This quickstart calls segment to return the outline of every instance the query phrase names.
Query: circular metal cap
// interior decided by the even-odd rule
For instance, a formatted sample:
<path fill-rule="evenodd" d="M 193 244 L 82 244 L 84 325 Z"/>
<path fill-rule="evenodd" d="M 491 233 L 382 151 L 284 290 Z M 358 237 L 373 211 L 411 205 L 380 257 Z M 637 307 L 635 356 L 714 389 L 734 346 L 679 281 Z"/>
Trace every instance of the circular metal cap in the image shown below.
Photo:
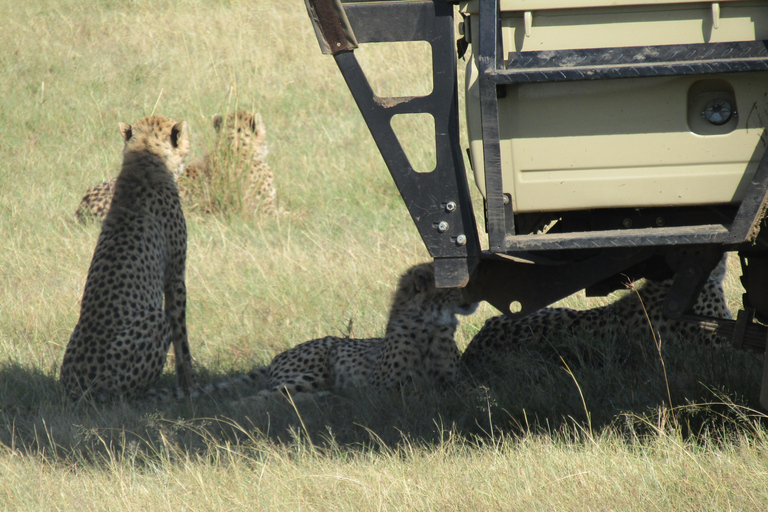
<path fill-rule="evenodd" d="M 724 99 L 717 99 L 708 103 L 701 115 L 709 122 L 715 125 L 722 125 L 726 123 L 731 119 L 733 112 L 730 102 Z"/>

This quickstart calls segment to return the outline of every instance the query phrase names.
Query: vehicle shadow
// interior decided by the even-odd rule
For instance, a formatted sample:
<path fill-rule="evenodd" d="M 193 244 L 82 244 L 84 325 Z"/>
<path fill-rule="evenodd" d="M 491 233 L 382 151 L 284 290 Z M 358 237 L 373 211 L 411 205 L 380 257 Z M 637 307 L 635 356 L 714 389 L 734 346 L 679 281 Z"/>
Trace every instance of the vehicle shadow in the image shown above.
<path fill-rule="evenodd" d="M 586 340 L 577 340 L 571 347 L 560 345 L 554 358 L 551 346 L 525 347 L 486 372 L 482 379 L 464 372 L 459 386 L 420 390 L 415 393 L 359 391 L 290 400 L 284 397 L 251 399 L 254 390 L 238 388 L 214 395 L 155 402 L 140 399 L 97 404 L 89 400 L 73 401 L 65 397 L 55 372 L 9 362 L 0 364 L 0 444 L 16 453 L 61 458 L 99 458 L 141 453 L 153 457 L 172 452 L 177 454 L 206 453 L 217 447 L 258 443 L 307 443 L 312 446 L 351 449 L 388 449 L 409 444 L 436 445 L 448 438 L 462 438 L 474 443 L 503 436 L 524 436 L 531 433 L 598 432 L 609 426 L 632 437 L 639 431 L 657 429 L 660 414 L 678 414 L 687 435 L 695 436 L 701 429 L 738 424 L 747 406 L 758 410 L 761 358 L 749 353 L 726 349 L 669 344 L 660 354 L 626 358 L 627 352 L 595 347 L 585 354 Z M 227 379 L 230 374 L 202 372 L 201 383 Z M 175 376 L 166 373 L 157 387 L 172 387 Z"/>

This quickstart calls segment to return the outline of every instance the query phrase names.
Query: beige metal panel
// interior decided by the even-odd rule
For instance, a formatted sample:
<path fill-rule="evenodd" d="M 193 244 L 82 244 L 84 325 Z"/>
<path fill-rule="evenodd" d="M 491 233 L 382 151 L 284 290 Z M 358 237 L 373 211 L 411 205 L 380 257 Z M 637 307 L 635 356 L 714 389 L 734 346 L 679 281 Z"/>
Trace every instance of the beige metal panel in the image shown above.
<path fill-rule="evenodd" d="M 768 4 L 758 9 L 746 9 L 740 4 L 722 7 L 718 28 L 713 28 L 710 10 L 701 3 L 673 8 L 653 8 L 644 14 L 630 9 L 571 10 L 569 15 L 556 11 L 533 14 L 533 24 L 527 37 L 522 15 L 502 17 L 502 35 L 505 54 L 515 51 L 542 51 L 575 48 L 593 48 L 724 42 L 761 40 L 768 38 Z"/>
<path fill-rule="evenodd" d="M 709 164 L 685 166 L 640 167 L 605 170 L 586 170 L 582 173 L 571 171 L 554 171 L 532 175 L 528 174 L 515 190 L 517 212 L 548 211 L 561 211 L 597 208 L 701 205 L 727 203 L 737 192 L 743 196 L 745 187 L 754 173 L 757 163 L 750 164 L 748 173 L 744 174 L 744 165 L 720 164 Z"/>
<path fill-rule="evenodd" d="M 693 134 L 689 125 L 689 91 L 702 77 L 681 77 L 542 84 L 511 87 L 507 97 L 499 102 L 502 115 L 500 129 L 504 184 L 511 183 L 510 192 L 517 212 L 527 211 L 632 206 L 659 206 L 739 202 L 743 197 L 743 183 L 751 177 L 762 154 L 763 120 L 768 109 L 763 97 L 768 73 L 737 74 L 704 79 L 732 86 L 740 115 L 732 120 L 732 132 L 712 135 Z M 693 117 L 695 122 L 708 126 L 697 108 Z"/>
<path fill-rule="evenodd" d="M 701 0 L 500 0 L 500 7 L 502 11 L 524 11 L 600 7 L 637 6 L 654 6 L 670 4 L 703 3 Z M 474 0 L 461 3 L 461 11 L 471 13 L 477 13 L 479 9 L 479 0 Z M 722 5 L 736 1 L 743 2 L 745 0 L 720 0 L 718 3 Z"/>
<path fill-rule="evenodd" d="M 500 128 L 504 191 L 510 195 L 517 212 L 562 210 L 625 206 L 660 206 L 726 203 L 740 200 L 762 154 L 763 121 L 768 119 L 768 105 L 764 96 L 767 73 L 721 74 L 712 92 L 700 86 L 702 80 L 712 81 L 713 77 L 680 77 L 552 83 L 509 86 L 506 98 L 500 100 Z M 655 7 L 644 13 L 593 11 L 588 16 L 552 16 L 553 23 L 546 27 L 535 27 L 530 38 L 523 36 L 522 18 L 504 18 L 504 48 L 532 50 L 695 43 L 733 40 L 768 39 L 768 5 L 761 3 L 759 9 L 732 9 L 719 25 L 717 38 L 708 26 L 701 5 L 663 11 Z M 474 58 L 469 58 L 466 76 L 466 111 L 473 169 L 479 189 L 484 193 L 477 71 Z M 739 115 L 724 127 L 713 127 L 700 116 L 709 94 L 722 95 L 723 91 L 734 96 Z M 755 2 L 737 2 L 732 5 L 751 5 Z M 474 15 L 471 30 L 478 29 Z"/>

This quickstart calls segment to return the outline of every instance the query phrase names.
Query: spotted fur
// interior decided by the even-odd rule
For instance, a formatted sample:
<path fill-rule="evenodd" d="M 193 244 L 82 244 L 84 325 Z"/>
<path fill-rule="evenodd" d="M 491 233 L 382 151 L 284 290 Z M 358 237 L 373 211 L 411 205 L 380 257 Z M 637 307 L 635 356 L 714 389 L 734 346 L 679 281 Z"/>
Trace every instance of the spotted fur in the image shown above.
<path fill-rule="evenodd" d="M 545 308 L 521 319 L 516 319 L 503 315 L 490 318 L 468 345 L 461 358 L 462 364 L 476 372 L 481 372 L 503 357 L 526 345 L 546 342 L 554 335 L 570 331 L 597 340 L 603 340 L 611 336 L 621 336 L 625 338 L 647 334 L 661 341 L 677 336 L 699 343 L 721 343 L 721 339 L 714 336 L 711 331 L 695 323 L 669 319 L 663 316 L 661 306 L 672 284 L 672 279 L 660 281 L 645 280 L 617 301 L 602 307 L 586 310 L 576 310 L 568 308 Z M 733 318 L 726 302 L 722 283 L 725 275 L 725 257 L 705 283 L 694 307 L 694 314 L 727 319 Z"/>
<path fill-rule="evenodd" d="M 82 198 L 75 214 L 79 222 L 84 223 L 91 219 L 102 220 L 105 218 L 111 204 L 114 193 L 116 178 L 112 178 L 100 184 L 90 188 Z"/>
<path fill-rule="evenodd" d="M 60 379 L 66 394 L 73 399 L 89 396 L 98 400 L 134 396 L 149 387 L 161 374 L 169 347 L 173 344 L 179 385 L 184 389 L 194 386 L 185 317 L 186 291 L 185 285 L 186 227 L 174 178 L 181 172 L 189 149 L 187 125 L 160 115 L 140 119 L 134 126 L 119 123 L 125 141 L 122 169 L 116 180 L 112 204 L 103 223 L 88 273 L 81 304 L 80 318 L 69 340 L 61 366 Z"/>

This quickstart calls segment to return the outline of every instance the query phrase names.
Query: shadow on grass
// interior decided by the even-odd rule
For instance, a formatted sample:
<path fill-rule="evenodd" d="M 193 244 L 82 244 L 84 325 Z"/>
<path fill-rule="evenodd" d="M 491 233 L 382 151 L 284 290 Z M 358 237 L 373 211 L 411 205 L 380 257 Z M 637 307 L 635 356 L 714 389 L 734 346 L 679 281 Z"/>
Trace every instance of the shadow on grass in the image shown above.
<path fill-rule="evenodd" d="M 299 440 L 320 446 L 327 445 L 354 447 L 396 447 L 406 439 L 428 444 L 439 442 L 448 430 L 465 430 L 464 425 L 482 435 L 482 431 L 473 426 L 473 405 L 454 390 L 432 390 L 418 396 L 402 396 L 396 393 L 370 395 L 363 393 L 322 396 L 293 404 L 282 398 L 265 401 L 234 403 L 253 394 L 246 389 L 230 390 L 226 396 L 218 395 L 158 403 L 136 400 L 98 404 L 87 400 L 71 401 L 65 397 L 54 372 L 10 362 L 0 364 L 0 445 L 20 454 L 54 456 L 61 459 L 101 456 L 139 451 L 152 455 L 162 453 L 169 445 L 190 453 L 204 453 L 213 443 L 238 444 L 260 441 L 282 444 L 293 443 Z M 228 378 L 228 373 L 203 375 L 202 383 Z M 164 387 L 173 385 L 173 375 L 164 375 L 158 386 Z"/>
<path fill-rule="evenodd" d="M 691 347 L 681 343 L 666 343 L 662 352 L 663 366 L 658 353 L 642 345 L 595 345 L 584 339 L 570 336 L 547 346 L 523 348 L 487 372 L 482 382 L 465 373 L 463 378 L 472 383 L 468 388 L 429 390 L 408 397 L 397 393 L 353 393 L 323 396 L 293 404 L 286 399 L 232 403 L 251 394 L 247 389 L 231 391 L 227 396 L 210 396 L 158 404 L 139 401 L 98 404 L 66 400 L 53 370 L 49 372 L 11 362 L 0 365 L 0 445 L 20 454 L 53 456 L 58 459 L 93 459 L 139 452 L 153 457 L 164 454 L 206 454 L 214 446 L 306 443 L 315 447 L 355 449 L 392 449 L 404 445 L 434 446 L 449 437 L 459 437 L 482 443 L 502 436 L 538 433 L 598 432 L 609 427 L 632 438 L 674 425 L 684 436 L 695 439 L 704 432 L 722 432 L 741 423 L 744 408 L 758 409 L 761 358 L 750 353 L 710 347 Z M 226 379 L 227 374 L 203 374 L 203 381 Z M 171 386 L 174 376 L 165 374 L 159 386 Z"/>
<path fill-rule="evenodd" d="M 700 432 L 733 423 L 744 409 L 760 410 L 759 397 L 763 357 L 747 352 L 734 350 L 729 347 L 690 344 L 678 339 L 663 341 L 660 353 L 651 338 L 613 340 L 597 344 L 585 336 L 571 333 L 561 335 L 537 346 L 522 347 L 495 365 L 469 378 L 488 386 L 497 421 L 506 417 L 506 424 L 496 423 L 503 430 L 516 427 L 524 431 L 551 431 L 578 425 L 594 431 L 626 424 L 642 429 L 643 425 L 678 421 L 681 435 L 695 438 Z"/>

